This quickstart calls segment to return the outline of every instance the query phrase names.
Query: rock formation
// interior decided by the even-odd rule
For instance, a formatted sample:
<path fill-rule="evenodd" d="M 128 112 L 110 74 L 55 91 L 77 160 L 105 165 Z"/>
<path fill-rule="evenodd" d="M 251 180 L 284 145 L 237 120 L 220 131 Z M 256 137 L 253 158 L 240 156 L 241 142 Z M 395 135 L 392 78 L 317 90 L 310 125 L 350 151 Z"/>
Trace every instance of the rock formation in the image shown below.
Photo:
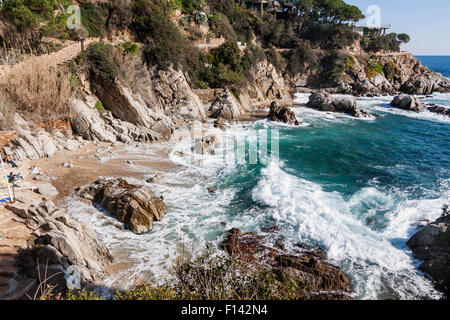
<path fill-rule="evenodd" d="M 35 160 L 45 157 L 52 157 L 56 152 L 65 150 L 74 151 L 81 147 L 84 143 L 82 139 L 73 137 L 70 133 L 59 131 L 61 130 L 56 130 L 51 134 L 43 129 L 41 128 L 37 128 L 30 130 L 18 128 L 17 137 L 13 139 L 2 148 L 4 154 L 9 154 L 17 161 L 23 161 L 28 159 Z"/>
<path fill-rule="evenodd" d="M 242 105 L 243 105 L 247 112 L 251 112 L 269 105 L 274 101 L 282 105 L 292 105 L 292 97 L 291 92 L 292 88 L 289 83 L 284 79 L 279 71 L 270 63 L 266 59 L 257 63 L 251 70 L 248 78 L 241 87 L 239 98 Z"/>
<path fill-rule="evenodd" d="M 405 94 L 401 94 L 396 96 L 390 104 L 395 107 L 400 108 L 406 110 L 417 112 L 421 112 L 424 110 L 425 106 L 418 98 L 410 95 Z"/>
<path fill-rule="evenodd" d="M 323 90 L 321 90 L 310 95 L 307 105 L 309 107 L 315 108 L 324 111 L 345 113 L 355 117 L 365 117 L 370 115 L 358 107 L 355 99 L 351 97 L 335 98 L 329 93 Z"/>
<path fill-rule="evenodd" d="M 218 95 L 211 104 L 208 110 L 209 116 L 212 118 L 222 118 L 226 120 L 233 120 L 237 119 L 245 112 L 231 93 L 228 89 L 226 89 Z"/>
<path fill-rule="evenodd" d="M 435 104 L 428 104 L 426 108 L 427 110 L 433 113 L 439 114 L 445 116 L 449 116 L 450 118 L 450 108 L 447 108 L 439 106 Z"/>
<path fill-rule="evenodd" d="M 278 105 L 274 100 L 270 106 L 270 110 L 268 116 L 266 117 L 272 121 L 277 121 L 289 124 L 300 125 L 300 121 L 298 120 L 297 119 L 294 113 L 289 107 L 285 106 L 282 106 Z"/>
<path fill-rule="evenodd" d="M 146 186 L 133 185 L 124 179 L 106 178 L 101 178 L 92 184 L 76 189 L 76 194 L 82 198 L 98 203 L 114 217 L 121 222 L 134 233 L 139 234 L 145 233 L 152 230 L 154 221 L 160 221 L 167 212 L 164 202 L 159 198 Z"/>
<path fill-rule="evenodd" d="M 215 152 L 215 147 L 217 146 L 218 142 L 217 137 L 213 135 L 209 135 L 211 136 L 206 136 L 201 138 L 197 138 L 195 141 L 194 150 L 195 153 L 200 154 L 214 154 Z"/>
<path fill-rule="evenodd" d="M 15 213 L 24 224 L 33 231 L 27 247 L 21 250 L 18 265 L 25 276 L 39 280 L 48 279 L 47 284 L 57 285 L 56 291 L 65 289 L 68 285 L 66 280 L 72 276 L 74 288 L 78 288 L 93 285 L 104 278 L 106 274 L 105 268 L 111 263 L 112 259 L 107 249 L 98 239 L 88 226 L 69 217 L 66 212 L 59 209 L 50 201 L 46 201 L 39 204 L 26 205 L 19 202 L 7 205 L 6 208 Z"/>
<path fill-rule="evenodd" d="M 335 299 L 351 299 L 344 294 L 351 292 L 351 285 L 350 280 L 346 274 L 339 268 L 330 264 L 326 260 L 326 253 L 319 248 L 315 248 L 304 244 L 298 244 L 295 252 L 286 252 L 282 240 L 274 235 L 278 228 L 267 228 L 263 230 L 264 234 L 247 233 L 243 234 L 240 230 L 235 228 L 226 232 L 220 245 L 230 256 L 242 259 L 248 263 L 253 265 L 271 268 L 281 280 L 288 278 L 293 279 L 299 283 L 310 295 L 319 294 L 317 295 L 330 294 L 328 298 Z"/>
<path fill-rule="evenodd" d="M 439 219 L 427 225 L 408 240 L 407 245 L 412 251 L 415 258 L 424 262 L 418 267 L 422 271 L 430 275 L 434 281 L 437 288 L 447 293 L 448 294 L 450 287 L 450 237 L 449 233 L 450 217 L 450 212 L 448 211 L 448 207 L 444 207 L 443 214 Z"/>
<path fill-rule="evenodd" d="M 450 79 L 444 77 L 440 74 L 432 71 L 421 64 L 419 60 L 410 53 L 406 52 L 381 53 L 375 55 L 371 55 L 364 51 L 358 44 L 354 44 L 352 50 L 351 54 L 353 58 L 344 72 L 336 79 L 330 83 L 330 78 L 322 76 L 327 73 L 320 66 L 314 65 L 303 72 L 295 75 L 286 75 L 285 77 L 295 91 L 300 91 L 306 88 L 321 88 L 331 93 L 338 94 L 346 94 L 358 96 L 369 96 L 394 95 L 400 92 L 417 95 L 427 95 L 437 92 L 450 92 Z M 368 64 L 369 62 L 378 64 L 378 69 L 373 69 L 368 73 Z M 320 52 L 319 57 L 323 57 Z"/>

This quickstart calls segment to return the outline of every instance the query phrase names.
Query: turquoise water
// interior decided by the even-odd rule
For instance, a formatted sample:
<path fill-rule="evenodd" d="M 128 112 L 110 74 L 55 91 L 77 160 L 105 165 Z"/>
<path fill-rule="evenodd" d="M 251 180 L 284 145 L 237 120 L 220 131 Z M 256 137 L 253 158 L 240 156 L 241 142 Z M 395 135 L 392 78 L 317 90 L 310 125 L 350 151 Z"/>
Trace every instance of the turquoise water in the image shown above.
<path fill-rule="evenodd" d="M 347 116 L 301 108 L 292 109 L 305 125 L 294 127 L 266 121 L 235 125 L 225 132 L 207 125 L 206 132 L 220 138 L 221 144 L 215 155 L 193 159 L 191 138 L 177 137 L 163 147 L 171 147 L 170 157 L 178 168 L 164 172 L 164 183 L 151 185 L 152 190 L 163 197 L 169 211 L 162 221 L 155 223 L 152 233 L 138 236 L 123 230 L 115 220 L 81 202 L 69 202 L 68 209 L 79 219 L 88 223 L 113 252 L 126 253 L 124 261 L 133 261 L 136 267 L 112 279 L 111 284 L 120 277 L 127 279 L 124 284 L 131 284 L 136 277 L 152 279 L 164 279 L 180 252 L 201 252 L 207 243 L 217 246 L 224 231 L 233 227 L 246 231 L 260 231 L 262 227 L 278 225 L 288 250 L 300 241 L 327 249 L 329 259 L 349 273 L 354 289 L 354 299 L 411 299 L 440 297 L 429 281 L 417 268 L 420 262 L 413 258 L 405 243 L 418 229 L 418 222 L 423 219 L 433 220 L 440 216 L 443 205 L 450 202 L 450 118 L 427 112 L 417 113 L 391 108 L 389 104 L 393 97 L 375 98 L 357 98 L 358 105 L 373 115 L 370 119 L 355 119 Z M 235 145 L 254 145 L 263 132 L 275 138 L 278 131 L 279 154 L 266 155 L 260 150 L 261 163 L 224 161 L 224 155 L 234 154 Z M 129 147 L 123 159 L 138 158 L 154 161 L 158 152 L 152 149 Z M 435 94 L 424 101 L 450 107 L 450 94 Z M 308 100 L 308 94 L 298 94 L 294 100 L 299 104 Z M 156 174 L 144 166 L 134 166 L 149 176 Z M 219 189 L 211 195 L 205 188 L 214 185 Z"/>
<path fill-rule="evenodd" d="M 234 196 L 219 210 L 229 224 L 247 231 L 256 231 L 265 226 L 275 224 L 281 227 L 281 234 L 290 245 L 301 241 L 328 249 L 329 258 L 348 272 L 353 281 L 356 298 L 374 299 L 393 298 L 405 299 L 437 296 L 426 279 L 416 269 L 419 262 L 414 260 L 405 244 L 408 238 L 417 231 L 417 222 L 422 219 L 435 219 L 440 215 L 442 206 L 449 202 L 450 190 L 450 119 L 429 113 L 417 114 L 389 108 L 392 97 L 375 99 L 358 99 L 359 105 L 375 116 L 370 120 L 362 120 L 300 108 L 295 110 L 298 117 L 309 125 L 301 127 L 280 126 L 263 121 L 246 130 L 248 137 L 268 128 L 279 128 L 279 166 L 274 164 L 240 165 L 220 169 L 214 180 L 221 190 L 234 190 Z M 450 103 L 450 95 L 435 95 L 430 101 Z M 297 99 L 304 102 L 308 95 L 298 95 Z M 211 240 L 216 235 L 211 229 Z"/>

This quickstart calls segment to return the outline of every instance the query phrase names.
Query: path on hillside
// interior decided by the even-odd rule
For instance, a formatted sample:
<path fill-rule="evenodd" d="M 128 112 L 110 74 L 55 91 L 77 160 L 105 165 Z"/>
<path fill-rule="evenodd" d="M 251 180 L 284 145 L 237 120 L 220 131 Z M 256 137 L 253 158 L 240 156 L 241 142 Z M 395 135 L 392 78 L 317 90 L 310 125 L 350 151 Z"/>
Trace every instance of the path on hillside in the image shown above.
<path fill-rule="evenodd" d="M 9 65 L 0 65 L 0 80 L 7 80 L 7 75 L 15 71 L 23 70 L 27 65 L 37 63 L 46 65 L 48 68 L 55 67 L 70 61 L 80 54 L 81 50 L 81 43 L 77 42 L 75 43 L 71 42 L 70 44 L 57 51 L 53 52 L 49 54 L 45 54 L 37 56 L 32 56 L 25 59 L 11 66 Z M 100 41 L 100 38 L 90 38 L 85 40 L 85 47 L 92 43 Z"/>
<path fill-rule="evenodd" d="M 411 53 L 407 51 L 403 51 L 401 52 L 395 52 L 381 53 L 377 53 L 374 55 L 378 56 L 382 56 L 380 57 L 387 56 L 395 56 L 410 55 Z"/>

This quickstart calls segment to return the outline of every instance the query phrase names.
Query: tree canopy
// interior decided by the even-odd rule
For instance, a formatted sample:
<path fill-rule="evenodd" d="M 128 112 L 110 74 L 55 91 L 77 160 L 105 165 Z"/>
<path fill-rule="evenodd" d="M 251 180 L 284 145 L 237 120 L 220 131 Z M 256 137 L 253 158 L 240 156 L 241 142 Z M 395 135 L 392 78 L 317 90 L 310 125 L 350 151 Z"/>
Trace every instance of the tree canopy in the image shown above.
<path fill-rule="evenodd" d="M 410 41 L 410 37 L 409 35 L 405 33 L 402 33 L 397 35 L 397 40 L 402 43 L 406 43 L 405 44 L 409 42 Z"/>

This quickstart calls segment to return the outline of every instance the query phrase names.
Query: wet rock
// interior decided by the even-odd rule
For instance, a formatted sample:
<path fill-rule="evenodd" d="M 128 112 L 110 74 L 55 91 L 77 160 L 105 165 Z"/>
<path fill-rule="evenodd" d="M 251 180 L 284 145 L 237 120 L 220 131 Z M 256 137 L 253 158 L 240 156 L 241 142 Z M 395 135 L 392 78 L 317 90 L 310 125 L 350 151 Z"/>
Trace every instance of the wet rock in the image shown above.
<path fill-rule="evenodd" d="M 269 112 L 268 117 L 271 121 L 277 121 L 289 124 L 298 125 L 300 125 L 300 121 L 298 121 L 294 113 L 291 109 L 286 106 L 281 106 L 276 103 L 275 101 L 271 103 Z"/>
<path fill-rule="evenodd" d="M 431 112 L 445 116 L 449 116 L 450 118 L 450 108 L 447 108 L 435 105 L 431 105 L 427 107 L 427 110 Z"/>
<path fill-rule="evenodd" d="M 278 238 L 273 239 L 274 235 L 260 235 L 253 233 L 247 233 L 243 234 L 239 229 L 234 228 L 226 232 L 220 245 L 230 256 L 242 259 L 252 265 L 271 269 L 279 278 L 282 281 L 286 280 L 295 281 L 305 290 L 310 294 L 316 294 L 320 292 L 335 292 L 347 293 L 351 292 L 351 283 L 349 277 L 338 267 L 333 265 L 326 261 L 326 254 L 321 249 L 313 248 L 307 246 L 294 253 L 285 251 L 284 243 Z M 276 227 L 271 227 L 270 230 L 275 232 Z M 269 244 L 274 242 L 274 246 Z"/>
<path fill-rule="evenodd" d="M 217 191 L 217 187 L 213 186 L 209 186 L 208 188 L 207 186 L 207 191 L 212 194 L 215 194 Z"/>
<path fill-rule="evenodd" d="M 323 90 L 319 91 L 311 94 L 308 101 L 307 106 L 318 109 L 323 111 L 344 113 L 356 117 L 366 117 L 370 115 L 358 107 L 356 100 L 352 97 L 335 98 L 329 93 Z"/>
<path fill-rule="evenodd" d="M 418 98 L 411 95 L 403 94 L 401 94 L 396 96 L 390 104 L 392 106 L 406 110 L 417 112 L 421 112 L 423 111 L 425 106 Z"/>
<path fill-rule="evenodd" d="M 160 174 L 156 174 L 156 175 L 146 180 L 146 182 L 155 184 L 160 183 L 164 181 L 164 177 Z"/>
<path fill-rule="evenodd" d="M 215 152 L 215 148 L 218 144 L 218 140 L 217 140 L 216 136 L 212 135 L 196 139 L 195 142 L 194 148 L 194 152 L 198 154 L 214 154 Z"/>
<path fill-rule="evenodd" d="M 436 288 L 445 292 L 448 294 L 450 287 L 450 212 L 447 205 L 443 210 L 443 214 L 440 218 L 424 227 L 407 241 L 407 246 L 411 249 L 413 254 L 416 259 L 423 261 L 419 268 L 422 271 L 430 275 L 434 281 Z"/>
<path fill-rule="evenodd" d="M 215 128 L 226 129 L 228 127 L 225 122 L 227 121 L 224 118 L 220 117 L 218 118 L 214 121 L 214 126 Z"/>
<path fill-rule="evenodd" d="M 130 230 L 137 234 L 145 233 L 152 230 L 154 221 L 160 221 L 167 212 L 164 202 L 159 198 L 146 186 L 140 186 L 132 184 L 123 179 L 107 178 L 101 178 L 92 184 L 76 189 L 76 194 L 85 199 L 98 203 L 114 217 L 125 224 Z"/>

